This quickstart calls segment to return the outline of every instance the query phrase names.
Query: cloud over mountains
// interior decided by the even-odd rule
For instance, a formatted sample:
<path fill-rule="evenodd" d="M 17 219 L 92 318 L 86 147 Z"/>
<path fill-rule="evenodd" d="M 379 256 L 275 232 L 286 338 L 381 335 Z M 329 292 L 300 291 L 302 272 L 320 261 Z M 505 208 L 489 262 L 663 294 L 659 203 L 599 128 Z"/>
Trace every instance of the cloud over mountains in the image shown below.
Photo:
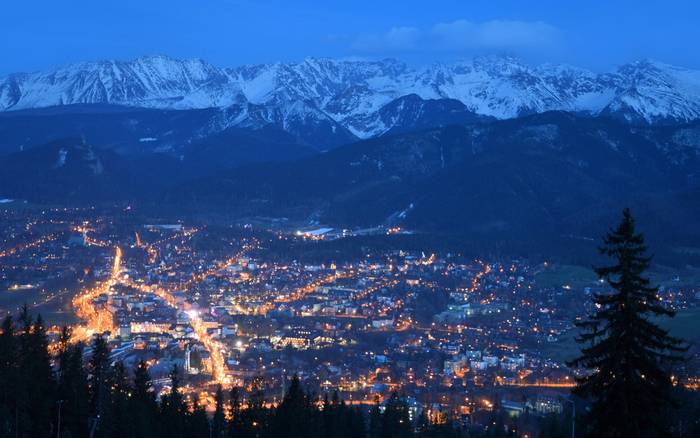
<path fill-rule="evenodd" d="M 463 19 L 438 23 L 428 28 L 422 28 L 407 26 L 396 26 L 384 32 L 362 34 L 356 37 L 351 46 L 355 50 L 367 53 L 404 52 L 435 50 L 449 52 L 488 51 L 549 50 L 555 48 L 561 39 L 561 32 L 555 27 L 542 21 L 492 20 L 481 22 L 475 22 Z"/>

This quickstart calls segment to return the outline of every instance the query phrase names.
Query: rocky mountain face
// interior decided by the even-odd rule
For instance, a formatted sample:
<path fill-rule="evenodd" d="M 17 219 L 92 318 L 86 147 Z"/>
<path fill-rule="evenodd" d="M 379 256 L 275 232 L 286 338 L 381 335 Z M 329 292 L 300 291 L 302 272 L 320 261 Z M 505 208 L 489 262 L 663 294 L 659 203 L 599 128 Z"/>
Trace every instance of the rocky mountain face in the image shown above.
<path fill-rule="evenodd" d="M 700 117 L 700 72 L 650 61 L 641 61 L 621 66 L 616 71 L 600 74 L 564 65 L 529 66 L 511 57 L 482 57 L 467 61 L 414 68 L 395 60 L 361 61 L 310 58 L 298 63 L 282 63 L 220 68 L 199 60 L 178 60 L 154 55 L 130 61 L 105 61 L 80 63 L 45 72 L 13 74 L 0 79 L 0 110 L 9 111 L 78 104 L 105 104 L 146 108 L 185 110 L 214 108 L 218 110 L 199 128 L 203 133 L 219 132 L 232 127 L 256 128 L 272 124 L 292 134 L 302 142 L 323 150 L 357 139 L 375 137 L 403 127 L 413 119 L 436 118 L 425 114 L 435 107 L 453 106 L 447 110 L 447 120 L 481 116 L 506 119 L 529 114 L 557 110 L 615 117 L 634 123 L 687 122 Z M 450 100 L 436 105 L 434 100 Z"/>

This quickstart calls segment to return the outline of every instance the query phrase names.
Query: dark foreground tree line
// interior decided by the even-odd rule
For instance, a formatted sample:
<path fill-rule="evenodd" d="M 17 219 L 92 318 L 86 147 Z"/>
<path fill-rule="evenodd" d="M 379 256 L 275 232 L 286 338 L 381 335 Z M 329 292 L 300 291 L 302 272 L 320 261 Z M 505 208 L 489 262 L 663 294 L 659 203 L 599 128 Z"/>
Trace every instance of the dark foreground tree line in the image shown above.
<path fill-rule="evenodd" d="M 215 396 L 216 409 L 210 417 L 194 396 L 191 401 L 182 394 L 178 369 L 171 369 L 171 390 L 157 401 L 146 362 L 141 361 L 129 370 L 120 362 L 111 363 L 108 343 L 101 337 L 94 338 L 89 358 L 85 360 L 85 344 L 70 342 L 71 332 L 65 327 L 56 344 L 50 347 L 42 316 L 31 318 L 25 306 L 16 319 L 8 315 L 2 323 L 0 338 L 0 438 L 7 437 L 103 437 L 268 438 L 287 437 L 390 438 L 482 436 L 497 437 L 524 436 L 527 432 L 514 427 L 513 421 L 503 416 L 494 416 L 483 429 L 466 429 L 450 421 L 433 424 L 423 416 L 412 422 L 406 401 L 394 393 L 382 406 L 376 405 L 366 412 L 346 404 L 334 393 L 321 399 L 304 390 L 296 375 L 290 381 L 283 400 L 274 408 L 266 404 L 261 382 L 257 379 L 248 393 L 236 387 L 225 393 L 219 386 Z M 570 364 L 584 371 L 575 390 L 580 412 L 573 423 L 570 415 L 539 418 L 533 430 L 543 438 L 572 436 L 574 424 L 577 436 L 625 438 L 629 437 L 700 436 L 700 401 L 698 395 L 672 383 L 672 367 L 683 361 L 687 346 L 654 323 L 650 316 L 674 316 L 663 304 L 645 274 L 650 264 L 643 236 L 636 232 L 631 214 L 625 209 L 622 222 L 605 237 L 601 253 L 612 258 L 613 264 L 595 270 L 610 286 L 611 292 L 593 296 L 596 312 L 578 324 L 583 330 L 578 340 L 583 344 L 582 355 Z"/>
<path fill-rule="evenodd" d="M 49 342 L 41 316 L 32 319 L 25 306 L 16 321 L 10 315 L 3 320 L 0 338 L 0 437 L 60 437 L 64 438 L 93 437 L 185 437 L 189 438 L 226 437 L 246 438 L 261 437 L 331 437 L 346 438 L 459 437 L 459 432 L 450 424 L 433 425 L 423 419 L 416 428 L 411 421 L 407 404 L 395 394 L 381 407 L 375 405 L 368 414 L 341 401 L 336 392 L 320 400 L 304 390 L 297 376 L 292 378 L 282 401 L 275 408 L 266 405 L 260 380 L 255 382 L 250 394 L 235 386 L 226 395 L 220 386 L 215 394 L 216 410 L 210 417 L 194 396 L 189 402 L 181 391 L 179 371 L 175 366 L 170 373 L 171 389 L 159 402 L 153 390 L 147 364 L 141 361 L 130 371 L 120 362 L 111 363 L 108 343 L 101 337 L 95 337 L 88 361 L 84 360 L 84 343 L 70 343 L 70 331 L 64 327 L 52 356 L 49 352 Z"/>

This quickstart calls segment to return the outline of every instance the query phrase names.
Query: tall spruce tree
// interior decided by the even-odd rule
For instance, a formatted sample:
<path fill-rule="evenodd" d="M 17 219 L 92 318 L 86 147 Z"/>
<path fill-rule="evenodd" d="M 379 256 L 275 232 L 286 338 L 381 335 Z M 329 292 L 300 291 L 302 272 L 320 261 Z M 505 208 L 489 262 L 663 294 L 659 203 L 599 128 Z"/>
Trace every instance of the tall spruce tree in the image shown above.
<path fill-rule="evenodd" d="M 322 436 L 327 438 L 340 436 L 341 432 L 339 430 L 339 420 L 340 412 L 339 410 L 338 395 L 336 391 L 331 402 L 328 397 L 327 392 L 324 397 L 321 422 L 322 430 Z"/>
<path fill-rule="evenodd" d="M 158 407 L 154 393 L 151 389 L 151 380 L 146 362 L 140 360 L 134 369 L 133 395 L 128 399 L 128 407 L 132 421 L 134 425 L 134 436 L 138 438 L 148 438 L 157 436 L 159 431 L 157 418 L 158 416 Z"/>
<path fill-rule="evenodd" d="M 382 438 L 382 416 L 381 412 L 379 408 L 379 402 L 380 401 L 376 400 L 370 411 L 369 418 L 369 428 L 368 432 L 369 438 Z"/>
<path fill-rule="evenodd" d="M 273 419 L 271 436 L 277 437 L 319 436 L 319 430 L 317 420 L 317 411 L 314 406 L 312 397 L 304 391 L 301 385 L 299 377 L 295 374 L 292 379 L 289 387 L 280 405 L 278 406 Z"/>
<path fill-rule="evenodd" d="M 15 436 L 16 421 L 16 414 L 18 414 L 17 396 L 18 392 L 18 377 L 19 373 L 18 364 L 18 346 L 14 322 L 12 316 L 7 315 L 3 321 L 2 328 L 2 333 L 0 333 L 0 436 Z"/>
<path fill-rule="evenodd" d="M 240 412 L 240 420 L 237 424 L 238 428 L 234 432 L 234 436 L 242 438 L 259 438 L 268 436 L 269 432 L 271 412 L 265 407 L 264 390 L 264 383 L 262 377 L 258 376 L 252 380 L 252 391 L 249 395 L 248 399 L 247 408 Z"/>
<path fill-rule="evenodd" d="M 19 365 L 19 371 L 18 375 L 19 385 L 18 390 L 15 395 L 19 409 L 16 414 L 17 424 L 17 436 L 48 436 L 53 427 L 54 413 L 55 381 L 53 377 L 48 350 L 48 340 L 42 319 L 39 315 L 33 323 L 25 305 L 20 316 L 24 328 L 20 336 Z"/>
<path fill-rule="evenodd" d="M 161 418 L 164 436 L 183 436 L 183 432 L 187 430 L 187 407 L 183 396 L 180 391 L 180 381 L 178 365 L 174 365 L 170 373 L 171 385 L 170 393 L 164 396 L 161 405 Z"/>
<path fill-rule="evenodd" d="M 387 401 L 385 405 L 385 409 L 381 421 L 381 438 L 409 438 L 414 436 L 412 426 L 409 415 L 409 408 L 406 402 L 400 398 L 395 391 Z"/>
<path fill-rule="evenodd" d="M 348 406 L 341 400 L 337 391 L 334 391 L 331 401 L 326 393 L 324 399 L 320 426 L 322 431 L 321 436 L 329 438 L 365 438 L 366 434 L 364 421 L 361 412 Z"/>
<path fill-rule="evenodd" d="M 226 420 L 224 412 L 224 396 L 223 391 L 221 385 L 218 385 L 215 395 L 215 411 L 212 418 L 212 436 L 217 438 L 221 438 L 225 436 L 226 428 Z"/>
<path fill-rule="evenodd" d="M 82 359 L 84 347 L 80 342 L 74 344 L 70 343 L 71 331 L 64 326 L 59 342 L 59 350 L 57 359 L 58 367 L 56 374 L 58 387 L 57 394 L 57 403 L 61 411 L 61 435 L 75 437 L 87 435 L 88 400 L 88 392 L 87 375 L 83 367 Z"/>
<path fill-rule="evenodd" d="M 241 388 L 233 386 L 229 394 L 229 403 L 231 415 L 231 420 L 227 437 L 232 438 L 240 436 L 240 432 L 243 428 L 242 404 L 241 395 Z"/>
<path fill-rule="evenodd" d="M 19 325 L 19 330 L 17 342 L 17 354 L 16 363 L 17 371 L 16 375 L 17 381 L 16 387 L 14 409 L 14 432 L 15 436 L 30 436 L 31 432 L 31 414 L 29 405 L 31 397 L 29 389 L 33 372 L 31 369 L 33 360 L 31 341 L 32 321 L 26 304 L 24 304 L 20 311 L 18 319 Z"/>
<path fill-rule="evenodd" d="M 594 294 L 595 313 L 577 325 L 583 330 L 577 341 L 588 346 L 582 348 L 582 355 L 569 365 L 588 369 L 587 374 L 577 380 L 576 394 L 592 398 L 592 406 L 588 415 L 589 435 L 599 437 L 629 437 L 664 436 L 668 430 L 666 414 L 672 404 L 669 365 L 682 360 L 683 343 L 655 324 L 652 318 L 662 316 L 672 317 L 674 313 L 661 305 L 657 290 L 645 275 L 650 263 L 643 235 L 635 231 L 635 223 L 629 210 L 625 208 L 621 223 L 604 238 L 600 253 L 613 259 L 613 264 L 595 269 L 599 277 L 610 286 L 612 292 Z"/>
<path fill-rule="evenodd" d="M 192 401 L 191 405 L 191 409 L 185 411 L 187 437 L 192 438 L 200 438 L 210 436 L 212 436 L 211 424 L 208 419 L 204 406 L 199 401 L 197 397 L 195 396 Z"/>
<path fill-rule="evenodd" d="M 89 409 L 90 415 L 89 422 L 92 430 L 100 430 L 105 419 L 105 415 L 108 408 L 108 401 L 110 385 L 109 372 L 110 374 L 109 361 L 109 356 L 110 352 L 109 347 L 105 339 L 100 335 L 95 338 L 92 345 L 92 355 L 89 361 L 88 367 L 89 375 Z"/>
<path fill-rule="evenodd" d="M 131 386 L 129 380 L 127 371 L 122 362 L 119 361 L 114 364 L 110 373 L 110 384 L 107 415 L 101 436 L 118 438 L 128 436 L 133 436 L 132 424 L 128 407 L 128 401 L 131 396 Z"/>

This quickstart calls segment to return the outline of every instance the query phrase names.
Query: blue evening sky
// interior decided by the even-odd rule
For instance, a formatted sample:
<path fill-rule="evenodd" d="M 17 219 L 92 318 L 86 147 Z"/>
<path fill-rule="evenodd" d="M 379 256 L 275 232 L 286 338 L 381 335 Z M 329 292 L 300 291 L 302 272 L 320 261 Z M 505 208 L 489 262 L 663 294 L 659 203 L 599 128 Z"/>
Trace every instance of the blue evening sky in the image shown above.
<path fill-rule="evenodd" d="M 72 62 L 110 58 L 127 59 L 150 54 L 161 54 L 177 57 L 199 57 L 223 67 L 248 63 L 300 60 L 308 56 L 335 57 L 395 57 L 413 63 L 427 63 L 439 60 L 452 60 L 482 54 L 512 54 L 531 62 L 563 62 L 602 71 L 631 60 L 647 58 L 700 69 L 700 1 L 590 0 L 586 1 L 434 0 L 324 0 L 42 0 L 5 0 L 3 5 L 0 32 L 0 75 L 17 71 L 33 71 Z"/>

